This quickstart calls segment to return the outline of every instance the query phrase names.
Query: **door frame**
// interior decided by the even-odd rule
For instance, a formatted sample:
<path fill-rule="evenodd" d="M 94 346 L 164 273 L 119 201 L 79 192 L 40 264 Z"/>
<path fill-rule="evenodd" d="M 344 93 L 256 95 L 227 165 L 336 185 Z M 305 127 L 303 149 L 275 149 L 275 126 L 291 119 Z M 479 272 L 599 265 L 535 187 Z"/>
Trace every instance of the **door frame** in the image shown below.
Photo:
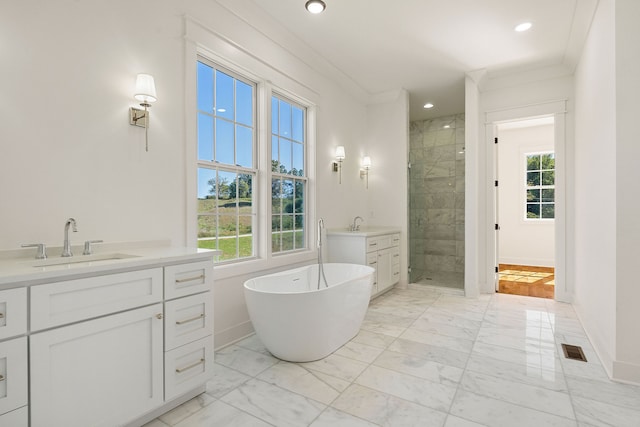
<path fill-rule="evenodd" d="M 486 193 L 491 198 L 486 205 L 487 211 L 485 228 L 495 230 L 495 220 L 497 212 L 497 204 L 495 187 L 496 173 L 496 156 L 497 148 L 494 140 L 496 136 L 496 125 L 502 122 L 522 120 L 538 117 L 554 116 L 554 139 L 556 172 L 555 241 L 555 299 L 564 302 L 571 302 L 573 291 L 570 287 L 567 277 L 567 179 L 566 109 L 567 99 L 486 112 L 485 117 L 485 138 L 486 156 L 488 176 Z M 485 282 L 487 286 L 486 292 L 495 292 L 497 277 L 494 266 L 498 266 L 496 238 L 495 233 L 492 238 L 486 239 L 487 268 Z"/>

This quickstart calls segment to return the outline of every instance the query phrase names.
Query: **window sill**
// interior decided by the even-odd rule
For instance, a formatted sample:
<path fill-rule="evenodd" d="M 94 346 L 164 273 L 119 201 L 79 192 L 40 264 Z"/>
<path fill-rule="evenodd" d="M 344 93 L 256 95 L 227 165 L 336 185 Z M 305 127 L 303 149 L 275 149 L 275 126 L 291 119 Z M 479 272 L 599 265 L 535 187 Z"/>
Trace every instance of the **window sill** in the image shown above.
<path fill-rule="evenodd" d="M 293 254 L 273 256 L 269 259 L 259 258 L 231 264 L 214 265 L 214 276 L 216 280 L 225 279 L 250 274 L 254 274 L 257 272 L 264 271 L 289 265 L 293 265 L 306 262 L 317 260 L 317 250 L 308 250 L 301 252 L 297 252 Z"/>

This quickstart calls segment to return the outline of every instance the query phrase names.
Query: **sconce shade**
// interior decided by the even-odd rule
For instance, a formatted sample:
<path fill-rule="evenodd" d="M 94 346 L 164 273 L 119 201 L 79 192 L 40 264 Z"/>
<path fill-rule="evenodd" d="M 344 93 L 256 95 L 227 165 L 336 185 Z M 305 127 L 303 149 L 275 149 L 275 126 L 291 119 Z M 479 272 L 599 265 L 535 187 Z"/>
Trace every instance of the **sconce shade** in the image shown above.
<path fill-rule="evenodd" d="M 371 159 L 369 156 L 365 156 L 362 161 L 362 167 L 368 170 L 369 169 L 370 169 L 372 164 L 371 163 Z"/>
<path fill-rule="evenodd" d="M 345 156 L 345 150 L 344 146 L 338 146 L 336 147 L 335 156 L 337 160 L 344 160 Z"/>
<path fill-rule="evenodd" d="M 138 74 L 136 81 L 136 87 L 134 95 L 134 98 L 140 101 L 144 104 L 155 102 L 157 99 L 156 90 L 153 76 L 146 74 Z"/>

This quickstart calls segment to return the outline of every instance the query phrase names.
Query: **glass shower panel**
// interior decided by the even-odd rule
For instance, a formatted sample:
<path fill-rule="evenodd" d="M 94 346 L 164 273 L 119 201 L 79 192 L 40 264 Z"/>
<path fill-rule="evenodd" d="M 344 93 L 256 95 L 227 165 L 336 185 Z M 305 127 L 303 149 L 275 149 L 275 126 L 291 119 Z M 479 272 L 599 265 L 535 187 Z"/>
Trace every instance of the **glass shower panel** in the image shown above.
<path fill-rule="evenodd" d="M 464 183 L 465 175 L 464 114 L 433 119 L 411 122 L 410 131 L 410 144 L 409 197 L 410 283 L 428 284 L 458 288 L 464 288 Z"/>

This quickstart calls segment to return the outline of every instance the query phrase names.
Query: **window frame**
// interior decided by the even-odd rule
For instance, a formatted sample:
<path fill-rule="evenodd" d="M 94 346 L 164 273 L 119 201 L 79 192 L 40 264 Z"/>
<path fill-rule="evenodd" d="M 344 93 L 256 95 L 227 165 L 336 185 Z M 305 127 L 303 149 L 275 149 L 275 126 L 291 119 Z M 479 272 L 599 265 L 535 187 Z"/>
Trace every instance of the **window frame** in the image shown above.
<path fill-rule="evenodd" d="M 269 102 L 274 91 L 306 107 L 307 111 L 306 148 L 307 176 L 308 180 L 306 197 L 307 227 L 309 231 L 305 237 L 307 249 L 273 256 L 269 250 L 270 242 L 259 231 L 256 240 L 256 257 L 251 260 L 216 265 L 216 278 L 221 279 L 250 275 L 256 272 L 312 262 L 316 259 L 315 236 L 310 227 L 316 220 L 316 153 L 317 141 L 316 132 L 319 95 L 308 86 L 293 78 L 289 77 L 289 73 L 274 67 L 273 61 L 264 61 L 218 37 L 187 17 L 185 21 L 187 36 L 185 40 L 185 128 L 186 188 L 185 197 L 184 244 L 189 247 L 196 248 L 198 227 L 197 220 L 197 125 L 196 121 L 197 105 L 196 81 L 197 73 L 197 60 L 201 57 L 257 83 L 257 103 Z M 270 193 L 270 136 L 268 126 L 271 119 L 269 111 L 257 111 L 257 122 L 256 157 L 258 164 L 258 176 L 254 191 L 259 199 L 257 205 L 258 228 L 271 230 L 270 216 L 271 199 L 260 195 Z"/>
<path fill-rule="evenodd" d="M 215 77 L 217 72 L 222 73 L 253 88 L 252 99 L 252 139 L 251 143 L 252 155 L 251 167 L 242 166 L 237 163 L 238 146 L 237 141 L 237 135 L 234 128 L 233 155 L 234 164 L 220 162 L 217 157 L 217 137 L 216 128 L 218 119 L 228 123 L 235 127 L 239 125 L 247 127 L 246 124 L 238 122 L 235 111 L 231 120 L 214 112 L 210 114 L 201 110 L 196 105 L 196 123 L 199 123 L 199 116 L 204 113 L 211 117 L 213 128 L 212 137 L 213 141 L 211 161 L 200 159 L 199 150 L 199 141 L 196 139 L 196 159 L 198 175 L 201 169 L 214 171 L 217 179 L 220 172 L 236 174 L 236 181 L 241 174 L 252 175 L 252 187 L 251 214 L 242 214 L 237 198 L 237 210 L 234 216 L 236 225 L 235 233 L 236 239 L 236 257 L 223 260 L 216 260 L 216 264 L 220 265 L 241 262 L 256 258 L 256 246 L 259 230 L 257 218 L 258 211 L 259 195 L 255 191 L 258 175 L 257 146 L 257 135 L 258 131 L 257 114 L 258 107 L 257 102 L 258 83 L 212 61 L 199 54 L 196 61 L 211 68 Z M 243 217 L 251 217 L 251 256 L 240 257 L 240 222 Z M 216 218 L 216 224 L 223 217 L 229 217 L 233 215 L 219 213 L 219 205 L 216 203 L 215 213 L 208 215 L 197 212 L 198 223 L 201 216 L 211 216 Z M 236 87 L 234 83 L 233 96 L 233 105 L 236 106 Z M 217 78 L 213 78 L 213 86 L 215 95 Z M 219 239 L 218 228 L 216 228 L 216 243 Z M 213 107 L 217 107 L 214 96 Z M 196 236 L 198 248 L 200 238 Z M 197 88 L 196 90 L 196 100 L 198 100 Z M 195 135 L 199 135 L 199 127 Z"/>
<path fill-rule="evenodd" d="M 556 164 L 555 150 L 542 150 L 540 151 L 525 152 L 523 158 L 524 165 L 523 182 L 523 189 L 522 194 L 524 195 L 523 210 L 523 221 L 532 223 L 554 221 L 556 216 Z M 528 169 L 528 158 L 531 156 L 539 156 L 541 161 L 545 154 L 549 154 L 553 155 L 554 163 L 554 169 L 542 169 L 542 163 L 539 169 L 531 170 Z M 553 171 L 554 175 L 554 185 L 542 185 L 542 171 Z M 540 172 L 540 184 L 535 186 L 529 186 L 527 176 L 529 172 Z M 554 218 L 546 218 L 542 217 L 542 206 L 546 204 L 553 204 L 554 210 Z M 540 217 L 534 218 L 528 217 L 528 205 L 535 203 L 540 207 Z M 527 195 L 528 190 L 536 190 L 540 190 L 540 200 L 537 202 L 528 202 Z M 549 189 L 554 190 L 554 195 L 553 202 L 542 202 L 542 191 Z"/>
<path fill-rule="evenodd" d="M 295 247 L 295 221 L 296 213 L 293 211 L 294 235 L 294 245 L 293 249 L 277 251 L 273 251 L 273 245 L 270 246 L 270 251 L 272 256 L 277 257 L 309 249 L 310 245 L 308 237 L 309 231 L 311 227 L 309 227 L 307 210 L 308 178 L 307 174 L 308 160 L 307 138 L 308 118 L 308 107 L 298 102 L 297 102 L 275 90 L 271 92 L 271 100 L 276 99 L 287 103 L 291 106 L 301 109 L 303 114 L 303 138 L 302 142 L 303 150 L 303 175 L 296 175 L 288 173 L 275 172 L 271 166 L 269 169 L 269 183 L 272 187 L 273 179 L 288 180 L 292 180 L 295 194 L 296 182 L 302 182 L 304 187 L 303 194 L 303 206 L 302 211 L 303 223 L 302 227 L 303 235 L 304 247 L 298 248 Z M 273 160 L 273 150 L 272 138 L 277 135 L 278 138 L 282 138 L 280 133 L 274 133 L 273 126 L 273 121 L 269 121 L 270 149 L 269 161 Z M 280 219 L 280 233 L 282 238 L 282 221 L 284 214 L 281 210 L 278 215 Z M 274 215 L 273 209 L 270 209 L 269 216 L 273 225 Z M 270 116 L 273 117 L 273 109 L 270 107 Z M 285 138 L 290 140 L 292 143 L 296 143 L 293 138 Z M 270 199 L 273 200 L 273 186 Z M 270 235 L 273 239 L 273 228 Z M 269 106 L 274 105 L 270 100 Z"/>

